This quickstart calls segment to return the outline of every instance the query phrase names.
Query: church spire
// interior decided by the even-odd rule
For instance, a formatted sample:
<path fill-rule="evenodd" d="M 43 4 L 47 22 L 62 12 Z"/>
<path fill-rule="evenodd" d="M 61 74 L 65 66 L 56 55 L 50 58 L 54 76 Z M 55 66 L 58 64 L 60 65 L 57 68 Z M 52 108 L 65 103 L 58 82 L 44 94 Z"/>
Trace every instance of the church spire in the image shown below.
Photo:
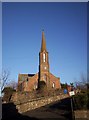
<path fill-rule="evenodd" d="M 42 41 L 41 48 L 41 52 L 46 51 L 46 43 L 44 33 L 44 31 L 42 31 Z"/>

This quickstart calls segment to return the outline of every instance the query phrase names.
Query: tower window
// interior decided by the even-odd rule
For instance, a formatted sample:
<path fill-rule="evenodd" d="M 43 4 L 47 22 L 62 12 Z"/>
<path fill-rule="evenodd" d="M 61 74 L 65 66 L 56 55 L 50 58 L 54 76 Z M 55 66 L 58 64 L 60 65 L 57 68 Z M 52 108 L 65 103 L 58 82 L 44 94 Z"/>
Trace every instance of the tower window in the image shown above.
<path fill-rule="evenodd" d="M 45 62 L 45 57 L 46 59 L 45 54 L 45 53 L 43 53 L 43 62 Z"/>
<path fill-rule="evenodd" d="M 47 68 L 45 65 L 44 69 L 46 70 Z"/>

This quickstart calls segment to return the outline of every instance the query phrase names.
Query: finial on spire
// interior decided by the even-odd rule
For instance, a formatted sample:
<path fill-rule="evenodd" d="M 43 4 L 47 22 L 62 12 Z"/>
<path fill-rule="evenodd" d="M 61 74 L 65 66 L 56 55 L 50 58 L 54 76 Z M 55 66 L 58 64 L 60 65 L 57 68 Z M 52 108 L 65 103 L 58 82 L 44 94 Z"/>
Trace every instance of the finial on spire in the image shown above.
<path fill-rule="evenodd" d="M 44 32 L 44 29 L 42 29 L 42 32 Z"/>

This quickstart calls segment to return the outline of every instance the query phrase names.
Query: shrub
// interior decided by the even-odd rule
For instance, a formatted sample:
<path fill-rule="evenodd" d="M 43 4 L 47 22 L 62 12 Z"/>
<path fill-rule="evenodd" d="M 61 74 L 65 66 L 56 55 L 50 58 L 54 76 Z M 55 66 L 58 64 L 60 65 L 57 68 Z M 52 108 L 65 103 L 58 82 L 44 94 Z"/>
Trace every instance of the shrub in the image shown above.
<path fill-rule="evenodd" d="M 78 94 L 73 97 L 74 101 L 74 108 L 77 109 L 89 109 L 89 92 L 87 95 L 87 91 L 86 93 L 82 93 Z"/>
<path fill-rule="evenodd" d="M 4 95 L 2 99 L 2 101 L 10 102 L 11 97 L 14 91 L 15 93 L 15 91 L 13 88 L 9 87 L 5 87 L 3 91 Z"/>

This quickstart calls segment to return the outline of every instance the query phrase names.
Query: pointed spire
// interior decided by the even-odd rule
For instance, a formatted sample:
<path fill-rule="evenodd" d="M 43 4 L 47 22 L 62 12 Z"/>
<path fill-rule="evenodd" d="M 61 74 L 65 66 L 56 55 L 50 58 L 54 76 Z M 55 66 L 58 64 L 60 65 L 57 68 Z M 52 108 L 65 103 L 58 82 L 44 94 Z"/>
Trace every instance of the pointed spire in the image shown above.
<path fill-rule="evenodd" d="M 42 41 L 41 48 L 41 52 L 46 51 L 46 43 L 44 34 L 44 30 L 42 30 Z"/>

